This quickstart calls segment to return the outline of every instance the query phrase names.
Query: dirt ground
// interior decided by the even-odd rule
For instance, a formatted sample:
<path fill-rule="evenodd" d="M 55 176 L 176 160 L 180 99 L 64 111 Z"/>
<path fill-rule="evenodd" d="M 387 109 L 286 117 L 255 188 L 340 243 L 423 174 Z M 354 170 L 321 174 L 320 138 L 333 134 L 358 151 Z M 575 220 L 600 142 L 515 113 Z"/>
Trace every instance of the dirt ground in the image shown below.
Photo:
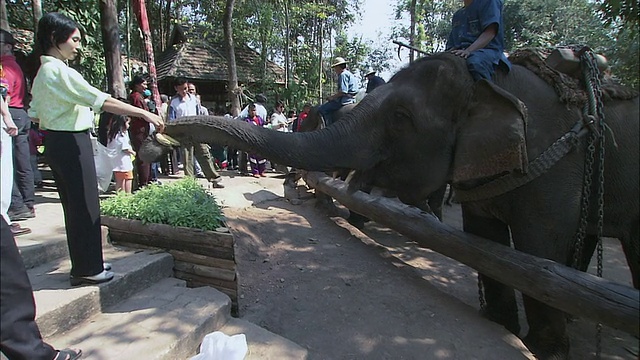
<path fill-rule="evenodd" d="M 282 179 L 274 173 L 263 179 L 236 176 L 226 171 L 225 189 L 214 189 L 214 193 L 224 206 L 229 227 L 236 237 L 236 254 L 239 274 L 240 316 L 307 348 L 311 359 L 523 359 L 532 357 L 518 339 L 500 326 L 480 317 L 475 270 L 427 249 L 417 247 L 413 242 L 375 222 L 368 222 L 362 231 L 352 227 L 345 219 L 349 214 L 343 207 L 340 216 L 330 217 L 323 210 L 316 208 L 312 193 L 303 186 L 299 187 L 303 200 L 300 205 L 293 205 L 282 197 Z M 602 359 L 637 359 L 638 339 L 627 334 L 605 327 L 602 334 Z M 590 359 L 595 351 L 595 324 L 579 319 L 568 324 L 572 340 L 572 359 Z M 605 246 L 605 272 L 627 285 L 631 281 L 617 241 L 606 241 Z M 445 207 L 445 223 L 461 229 L 460 206 Z"/>

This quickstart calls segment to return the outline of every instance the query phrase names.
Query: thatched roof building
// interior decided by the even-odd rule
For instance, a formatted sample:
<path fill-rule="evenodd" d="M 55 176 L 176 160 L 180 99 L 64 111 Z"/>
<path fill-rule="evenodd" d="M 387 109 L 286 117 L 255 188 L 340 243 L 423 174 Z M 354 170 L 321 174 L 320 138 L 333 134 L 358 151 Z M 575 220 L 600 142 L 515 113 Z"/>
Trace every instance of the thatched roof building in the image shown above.
<path fill-rule="evenodd" d="M 227 102 L 227 90 L 228 66 L 223 44 L 206 41 L 207 36 L 183 26 L 176 25 L 173 30 L 168 48 L 156 58 L 156 69 L 160 91 L 170 95 L 174 93 L 172 82 L 177 77 L 183 77 L 196 85 L 206 106 L 223 105 Z M 236 44 L 235 49 L 237 72 L 240 85 L 247 86 L 262 81 L 262 67 L 260 63 L 260 54 L 246 45 L 242 44 Z M 285 69 L 268 60 L 265 76 L 276 86 L 284 86 L 285 80 Z"/>

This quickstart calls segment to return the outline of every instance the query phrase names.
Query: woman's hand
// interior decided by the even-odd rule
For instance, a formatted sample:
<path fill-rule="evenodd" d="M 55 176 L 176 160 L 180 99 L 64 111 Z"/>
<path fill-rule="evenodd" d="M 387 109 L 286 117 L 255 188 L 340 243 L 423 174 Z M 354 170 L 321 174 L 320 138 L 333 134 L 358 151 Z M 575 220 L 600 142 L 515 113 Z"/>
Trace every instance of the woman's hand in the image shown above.
<path fill-rule="evenodd" d="M 13 120 L 9 118 L 5 118 L 4 120 L 6 127 L 5 131 L 12 137 L 17 136 L 18 132 L 18 129 Z"/>
<path fill-rule="evenodd" d="M 164 129 L 164 123 L 161 117 L 153 113 L 149 112 L 146 114 L 146 121 L 154 125 L 157 131 L 158 132 L 162 133 Z"/>

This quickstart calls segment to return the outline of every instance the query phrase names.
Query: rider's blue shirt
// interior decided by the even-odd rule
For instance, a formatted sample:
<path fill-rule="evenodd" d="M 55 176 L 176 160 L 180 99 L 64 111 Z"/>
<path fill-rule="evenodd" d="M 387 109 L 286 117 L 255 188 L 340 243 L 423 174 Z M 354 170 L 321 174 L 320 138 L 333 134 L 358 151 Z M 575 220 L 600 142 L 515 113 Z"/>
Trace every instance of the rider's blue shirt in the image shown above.
<path fill-rule="evenodd" d="M 355 102 L 355 95 L 357 92 L 357 86 L 355 76 L 346 69 L 339 75 L 337 82 L 338 87 L 338 91 L 351 95 L 346 95 L 342 96 L 339 100 L 342 105 L 350 104 Z"/>
<path fill-rule="evenodd" d="M 471 4 L 456 11 L 452 19 L 452 28 L 447 43 L 446 50 L 459 49 L 464 49 L 470 46 L 482 33 L 488 26 L 495 23 L 498 27 L 496 36 L 482 49 L 474 51 L 475 55 L 482 57 L 496 65 L 501 61 L 510 68 L 512 66 L 504 54 L 504 42 L 502 12 L 503 4 L 501 0 L 474 0 Z"/>

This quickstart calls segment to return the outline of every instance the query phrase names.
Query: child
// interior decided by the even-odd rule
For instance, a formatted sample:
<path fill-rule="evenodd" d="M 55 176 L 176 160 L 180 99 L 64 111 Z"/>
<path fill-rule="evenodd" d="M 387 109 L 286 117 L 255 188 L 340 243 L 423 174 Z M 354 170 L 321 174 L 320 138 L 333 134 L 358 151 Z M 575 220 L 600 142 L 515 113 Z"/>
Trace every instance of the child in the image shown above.
<path fill-rule="evenodd" d="M 114 172 L 116 183 L 116 191 L 123 190 L 127 193 L 132 193 L 133 173 L 133 163 L 131 157 L 135 152 L 132 148 L 128 132 L 130 120 L 128 117 L 120 115 L 114 115 L 109 125 L 108 134 L 108 149 L 117 153 L 117 155 L 114 159 Z"/>
<path fill-rule="evenodd" d="M 263 158 L 256 154 L 249 154 L 249 161 L 253 177 L 259 178 L 260 177 L 265 177 L 266 163 L 266 159 Z M 258 126 L 265 126 L 264 121 L 257 113 L 255 104 L 250 104 L 248 107 L 248 116 L 244 119 L 245 121 Z"/>

